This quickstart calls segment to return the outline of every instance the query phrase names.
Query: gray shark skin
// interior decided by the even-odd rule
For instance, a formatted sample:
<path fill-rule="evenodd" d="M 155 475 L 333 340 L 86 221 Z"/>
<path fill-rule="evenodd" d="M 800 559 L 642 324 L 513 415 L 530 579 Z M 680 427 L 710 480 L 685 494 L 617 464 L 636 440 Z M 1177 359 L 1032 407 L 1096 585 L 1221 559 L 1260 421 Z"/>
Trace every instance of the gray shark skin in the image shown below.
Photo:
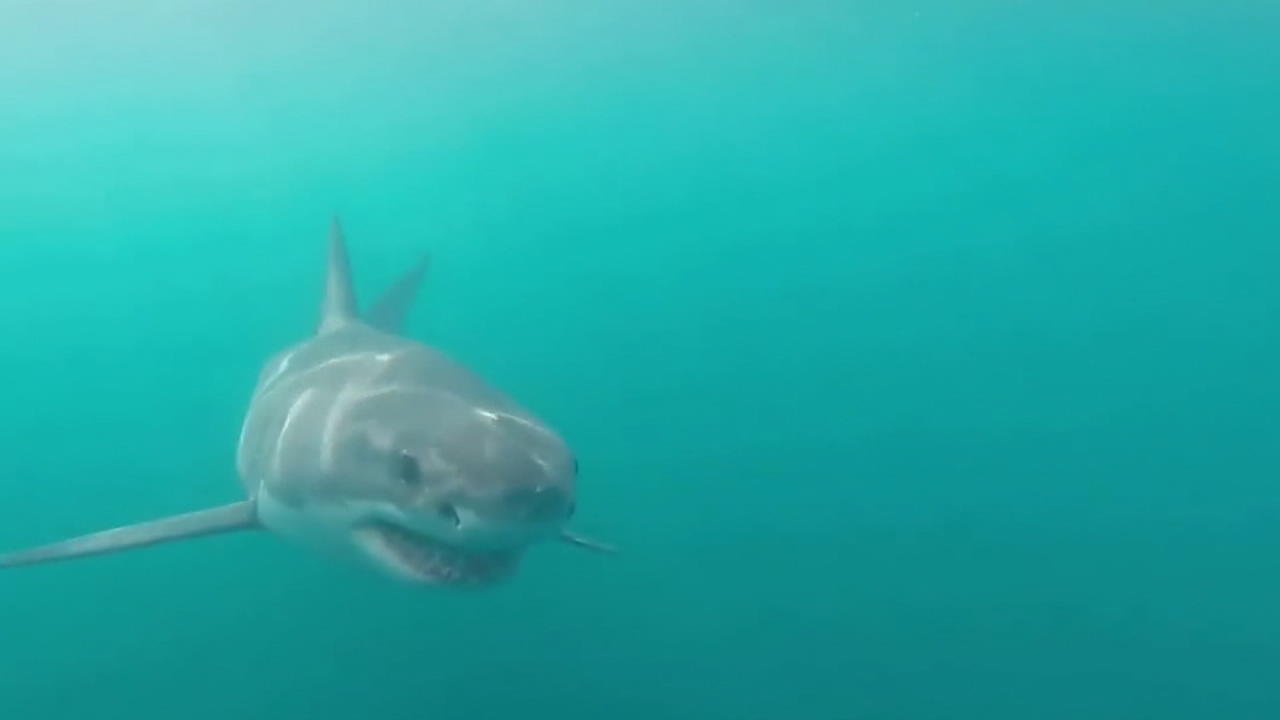
<path fill-rule="evenodd" d="M 246 499 L 223 506 L 105 531 L 0 556 L 0 568 L 44 563 L 220 533 L 264 529 L 310 548 L 359 563 L 396 578 L 420 584 L 458 586 L 486 585 L 511 576 L 528 546 L 552 539 L 595 551 L 612 552 L 612 548 L 574 534 L 566 526 L 573 512 L 578 461 L 555 430 L 484 380 L 440 352 L 398 334 L 427 269 L 425 258 L 398 281 L 362 317 L 358 314 L 344 239 L 336 219 L 330 237 L 328 277 L 317 334 L 276 354 L 264 366 L 245 417 L 237 449 L 237 469 Z"/>

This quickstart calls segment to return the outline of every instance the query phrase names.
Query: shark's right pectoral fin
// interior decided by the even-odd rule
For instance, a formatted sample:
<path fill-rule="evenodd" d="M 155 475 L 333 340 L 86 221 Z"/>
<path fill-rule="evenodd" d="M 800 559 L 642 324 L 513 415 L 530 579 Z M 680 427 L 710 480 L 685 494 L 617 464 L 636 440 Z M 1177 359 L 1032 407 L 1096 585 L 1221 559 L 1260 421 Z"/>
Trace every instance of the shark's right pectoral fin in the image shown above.
<path fill-rule="evenodd" d="M 162 543 L 208 535 L 259 528 L 255 504 L 251 499 L 237 503 L 91 534 L 0 556 L 0 568 L 51 562 L 92 555 L 110 553 Z"/>
<path fill-rule="evenodd" d="M 560 532 L 560 540 L 570 545 L 595 552 L 606 554 L 617 554 L 618 550 L 615 546 L 586 537 L 570 530 L 565 529 Z"/>

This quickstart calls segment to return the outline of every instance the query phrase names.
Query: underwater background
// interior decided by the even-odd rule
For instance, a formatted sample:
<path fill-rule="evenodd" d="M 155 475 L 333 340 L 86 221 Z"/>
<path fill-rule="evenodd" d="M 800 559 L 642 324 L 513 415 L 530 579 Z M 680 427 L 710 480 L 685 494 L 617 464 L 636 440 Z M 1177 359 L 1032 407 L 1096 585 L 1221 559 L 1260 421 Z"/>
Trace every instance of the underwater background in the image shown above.
<path fill-rule="evenodd" d="M 582 461 L 577 529 L 624 548 L 612 559 L 551 545 L 534 549 L 513 581 L 478 593 L 413 588 L 341 565 L 265 534 L 230 535 L 0 574 L 0 718 L 188 719 L 765 718 L 1280 718 L 1280 283 L 1280 3 L 1261 0 L 868 2 L 803 0 L 334 2 L 0 0 L 0 450 L 0 548 L 7 549 L 238 500 L 233 447 L 261 362 L 315 327 L 329 215 L 343 216 L 360 290 L 367 299 L 426 250 L 435 264 L 410 332 L 469 365 L 563 431 Z"/>

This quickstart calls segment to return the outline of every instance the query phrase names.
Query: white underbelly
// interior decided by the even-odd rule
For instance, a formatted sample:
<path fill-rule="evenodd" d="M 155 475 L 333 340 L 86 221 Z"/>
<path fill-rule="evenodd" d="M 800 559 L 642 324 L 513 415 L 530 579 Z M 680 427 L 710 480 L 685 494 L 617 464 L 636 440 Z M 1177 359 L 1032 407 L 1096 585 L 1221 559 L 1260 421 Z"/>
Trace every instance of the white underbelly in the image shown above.
<path fill-rule="evenodd" d="M 370 517 L 370 509 L 351 504 L 309 504 L 297 507 L 278 501 L 263 487 L 257 497 L 258 515 L 262 526 L 290 541 L 324 553 L 339 556 L 350 556 L 359 555 L 353 534 L 355 528 Z"/>

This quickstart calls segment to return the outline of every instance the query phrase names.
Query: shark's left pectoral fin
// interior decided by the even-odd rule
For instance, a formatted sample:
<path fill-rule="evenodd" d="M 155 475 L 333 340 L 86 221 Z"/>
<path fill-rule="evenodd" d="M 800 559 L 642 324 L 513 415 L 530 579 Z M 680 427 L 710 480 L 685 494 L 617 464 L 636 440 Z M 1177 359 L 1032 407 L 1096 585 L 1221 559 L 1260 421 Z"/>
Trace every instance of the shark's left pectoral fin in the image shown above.
<path fill-rule="evenodd" d="M 237 503 L 91 534 L 0 556 L 0 568 L 51 562 L 92 555 L 111 553 L 145 546 L 208 535 L 259 528 L 255 504 L 251 499 Z"/>
<path fill-rule="evenodd" d="M 562 530 L 560 534 L 560 539 L 564 542 L 574 546 L 596 552 L 607 554 L 617 554 L 618 550 L 615 546 L 600 542 L 583 536 L 568 530 Z"/>

